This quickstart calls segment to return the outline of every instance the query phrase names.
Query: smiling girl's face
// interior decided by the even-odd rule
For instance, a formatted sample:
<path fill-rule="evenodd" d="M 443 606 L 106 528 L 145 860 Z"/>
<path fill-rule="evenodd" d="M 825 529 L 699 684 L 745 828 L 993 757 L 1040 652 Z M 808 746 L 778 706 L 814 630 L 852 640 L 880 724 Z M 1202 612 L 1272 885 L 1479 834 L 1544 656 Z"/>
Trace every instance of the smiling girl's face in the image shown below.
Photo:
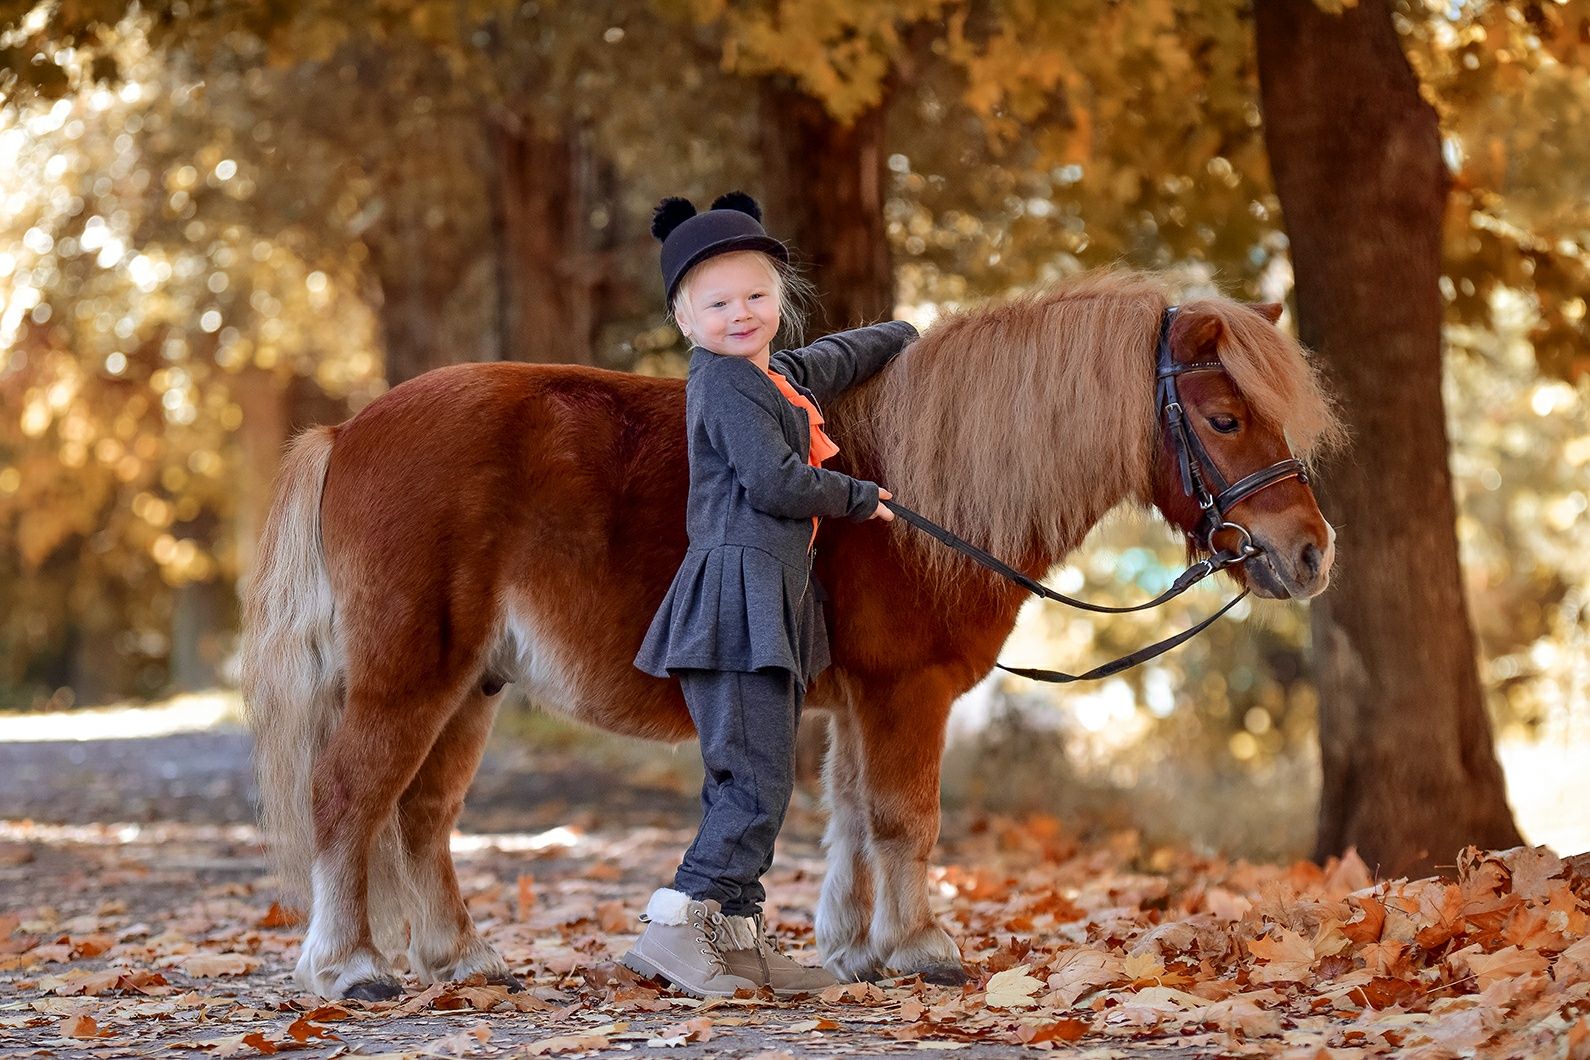
<path fill-rule="evenodd" d="M 765 369 L 780 321 L 780 300 L 778 278 L 770 259 L 760 252 L 750 251 L 718 255 L 691 269 L 676 296 L 675 319 L 686 339 L 716 354 L 750 359 Z"/>

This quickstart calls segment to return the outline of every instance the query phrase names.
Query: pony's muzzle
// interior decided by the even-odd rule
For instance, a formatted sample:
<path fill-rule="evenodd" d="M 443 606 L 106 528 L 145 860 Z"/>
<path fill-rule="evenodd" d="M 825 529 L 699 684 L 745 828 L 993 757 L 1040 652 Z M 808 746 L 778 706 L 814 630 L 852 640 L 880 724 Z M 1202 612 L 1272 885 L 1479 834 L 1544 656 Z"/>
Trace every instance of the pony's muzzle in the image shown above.
<path fill-rule="evenodd" d="M 1249 559 L 1245 570 L 1254 589 L 1259 595 L 1277 599 L 1308 599 L 1321 593 L 1328 585 L 1334 550 L 1328 541 L 1323 549 L 1311 540 L 1287 549 L 1279 548 L 1255 535 L 1262 553 Z"/>

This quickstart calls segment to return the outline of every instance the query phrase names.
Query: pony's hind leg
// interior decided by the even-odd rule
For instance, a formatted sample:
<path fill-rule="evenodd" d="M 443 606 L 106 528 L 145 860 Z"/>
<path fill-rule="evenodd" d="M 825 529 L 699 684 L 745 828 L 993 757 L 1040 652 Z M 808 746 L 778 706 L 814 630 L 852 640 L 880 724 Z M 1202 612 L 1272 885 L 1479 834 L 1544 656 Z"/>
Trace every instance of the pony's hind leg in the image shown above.
<path fill-rule="evenodd" d="M 410 968 L 423 983 L 461 979 L 477 973 L 517 990 L 518 985 L 501 956 L 478 934 L 458 886 L 449 844 L 450 835 L 480 761 L 500 699 L 500 685 L 493 689 L 473 688 L 437 740 L 421 768 L 399 801 L 399 822 L 413 896 L 408 953 Z"/>
<path fill-rule="evenodd" d="M 825 966 L 843 982 L 880 978 L 882 967 L 870 946 L 868 933 L 873 904 L 873 878 L 868 855 L 867 810 L 862 773 L 860 737 L 856 719 L 843 707 L 829 714 L 829 741 L 823 770 L 829 818 L 823 840 L 828 864 L 816 917 L 816 938 Z"/>
<path fill-rule="evenodd" d="M 375 1000 L 397 997 L 402 991 L 392 965 L 374 944 L 370 914 L 370 860 L 383 831 L 389 828 L 399 797 L 412 780 L 459 701 L 459 692 L 430 689 L 422 694 L 398 681 L 350 675 L 346 707 L 314 767 L 313 788 L 315 854 L 311 869 L 311 915 L 295 976 L 300 985 L 323 996 Z"/>
<path fill-rule="evenodd" d="M 876 698 L 857 703 L 870 849 L 875 880 L 874 906 L 870 930 L 871 944 L 886 969 L 903 974 L 919 973 L 931 983 L 960 984 L 966 977 L 956 942 L 938 923 L 929 906 L 929 859 L 938 837 L 940 818 L 940 762 L 952 691 L 948 680 L 930 670 L 899 681 Z"/>

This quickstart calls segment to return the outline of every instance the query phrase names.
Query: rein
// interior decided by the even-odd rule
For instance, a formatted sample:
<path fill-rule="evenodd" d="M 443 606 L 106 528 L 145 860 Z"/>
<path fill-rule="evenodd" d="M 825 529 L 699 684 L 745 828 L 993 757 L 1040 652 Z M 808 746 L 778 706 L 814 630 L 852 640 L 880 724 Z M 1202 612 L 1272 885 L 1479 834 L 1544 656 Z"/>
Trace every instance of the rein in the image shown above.
<path fill-rule="evenodd" d="M 1218 571 L 1242 564 L 1261 553 L 1248 529 L 1226 517 L 1231 508 L 1259 491 L 1293 477 L 1308 483 L 1306 467 L 1292 456 L 1228 485 L 1190 424 L 1180 400 L 1176 377 L 1194 372 L 1225 370 L 1219 360 L 1176 365 L 1170 346 L 1169 333 L 1178 307 L 1167 307 L 1161 319 L 1156 352 L 1156 400 L 1176 457 L 1184 494 L 1196 500 L 1203 514 L 1195 535 L 1210 554 L 1183 571 L 1169 588 L 1148 602 L 1121 607 L 1092 604 L 1053 590 L 892 499 L 881 502 L 906 522 L 1040 598 L 1096 613 L 1129 613 L 1159 607 Z M 1007 672 L 1039 681 L 1058 683 L 1099 680 L 1121 672 L 1166 653 L 1200 633 L 1249 594 L 1246 588 L 1212 615 L 1187 630 L 1077 675 L 1052 670 L 996 665 Z M 1241 544 L 1233 551 L 1220 550 L 1213 545 L 1215 536 L 1226 529 L 1239 533 Z"/>

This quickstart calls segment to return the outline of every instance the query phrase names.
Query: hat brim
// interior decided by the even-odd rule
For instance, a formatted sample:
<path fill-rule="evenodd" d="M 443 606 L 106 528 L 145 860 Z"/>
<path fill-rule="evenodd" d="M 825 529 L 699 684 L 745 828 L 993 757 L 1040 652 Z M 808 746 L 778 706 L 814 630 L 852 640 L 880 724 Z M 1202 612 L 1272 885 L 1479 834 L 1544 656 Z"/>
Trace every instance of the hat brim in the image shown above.
<path fill-rule="evenodd" d="M 738 251 L 759 251 L 770 255 L 787 264 L 790 260 L 788 248 L 780 241 L 765 235 L 744 234 L 731 237 L 711 243 L 701 248 L 683 263 L 677 274 L 677 278 L 666 294 L 666 304 L 672 307 L 677 290 L 683 280 L 695 266 L 712 257 Z"/>

